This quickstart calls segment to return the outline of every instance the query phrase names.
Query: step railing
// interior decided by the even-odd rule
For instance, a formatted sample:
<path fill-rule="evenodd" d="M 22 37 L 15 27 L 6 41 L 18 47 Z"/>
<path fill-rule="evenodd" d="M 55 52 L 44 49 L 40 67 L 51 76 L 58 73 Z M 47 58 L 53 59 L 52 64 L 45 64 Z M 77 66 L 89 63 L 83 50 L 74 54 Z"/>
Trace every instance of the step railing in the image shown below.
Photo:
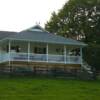
<path fill-rule="evenodd" d="M 83 61 L 82 68 L 83 69 L 87 71 L 88 73 L 92 74 L 93 73 L 92 70 L 91 66 L 87 63 L 88 62 Z"/>

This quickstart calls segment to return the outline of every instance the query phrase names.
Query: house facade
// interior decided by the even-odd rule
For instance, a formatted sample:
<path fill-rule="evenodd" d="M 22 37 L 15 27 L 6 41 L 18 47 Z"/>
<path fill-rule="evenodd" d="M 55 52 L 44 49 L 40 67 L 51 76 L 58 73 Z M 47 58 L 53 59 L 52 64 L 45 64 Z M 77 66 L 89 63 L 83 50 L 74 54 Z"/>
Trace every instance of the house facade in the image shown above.
<path fill-rule="evenodd" d="M 53 70 L 56 69 L 58 69 L 65 72 L 70 72 L 74 71 L 76 72 L 80 70 L 81 69 L 82 61 L 82 48 L 87 45 L 83 43 L 69 38 L 65 38 L 48 32 L 42 28 L 38 25 L 35 26 L 30 28 L 23 31 L 17 33 L 15 32 L 0 32 L 0 71 L 11 72 L 22 71 L 20 70 L 25 71 L 41 73 L 48 73 Z"/>

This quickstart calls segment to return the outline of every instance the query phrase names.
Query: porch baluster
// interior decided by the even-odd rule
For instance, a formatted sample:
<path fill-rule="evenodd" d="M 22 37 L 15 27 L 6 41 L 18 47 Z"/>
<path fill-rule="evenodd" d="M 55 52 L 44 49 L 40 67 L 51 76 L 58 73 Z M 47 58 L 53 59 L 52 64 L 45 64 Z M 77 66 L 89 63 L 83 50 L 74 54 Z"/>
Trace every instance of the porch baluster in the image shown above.
<path fill-rule="evenodd" d="M 9 48 L 8 46 L 9 50 L 9 67 L 10 65 L 10 58 L 11 46 L 11 42 L 9 40 Z"/>
<path fill-rule="evenodd" d="M 66 56 L 67 58 L 66 53 L 66 46 L 64 46 L 64 61 L 66 65 L 66 59 L 67 61 Z"/>
<path fill-rule="evenodd" d="M 30 42 L 28 42 L 28 63 L 30 60 Z"/>
<path fill-rule="evenodd" d="M 80 49 L 80 54 L 81 64 L 81 66 L 83 62 L 82 59 L 82 46 Z"/>
<path fill-rule="evenodd" d="M 48 63 L 48 45 L 47 43 L 46 49 L 47 61 Z"/>

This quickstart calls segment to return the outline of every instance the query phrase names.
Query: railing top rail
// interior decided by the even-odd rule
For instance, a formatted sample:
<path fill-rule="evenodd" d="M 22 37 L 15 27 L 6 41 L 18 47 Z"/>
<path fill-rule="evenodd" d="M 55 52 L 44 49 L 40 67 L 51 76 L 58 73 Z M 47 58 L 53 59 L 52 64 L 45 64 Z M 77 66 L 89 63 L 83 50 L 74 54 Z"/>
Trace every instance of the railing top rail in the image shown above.
<path fill-rule="evenodd" d="M 10 54 L 18 54 L 29 55 L 27 54 L 34 55 L 38 55 L 36 56 L 41 55 L 46 55 L 48 54 L 41 54 L 30 53 L 18 52 L 10 52 Z M 59 54 L 60 55 L 55 54 L 49 54 L 47 55 L 49 56 L 63 56 L 65 55 L 61 55 Z M 65 56 L 68 57 L 82 57 L 80 56 L 68 55 Z M 8 53 L 4 53 L 4 55 L 7 54 L 9 54 L 9 51 Z M 3 55 L 3 54 L 2 53 L 2 55 Z"/>

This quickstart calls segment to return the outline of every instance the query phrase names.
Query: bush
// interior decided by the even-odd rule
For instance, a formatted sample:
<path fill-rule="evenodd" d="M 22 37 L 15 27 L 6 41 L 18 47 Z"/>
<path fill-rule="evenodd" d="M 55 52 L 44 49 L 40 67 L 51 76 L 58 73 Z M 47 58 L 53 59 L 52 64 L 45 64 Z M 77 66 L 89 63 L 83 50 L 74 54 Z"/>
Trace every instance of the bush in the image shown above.
<path fill-rule="evenodd" d="M 94 44 L 89 44 L 88 46 L 83 49 L 83 54 L 84 56 L 83 57 L 86 62 L 90 65 L 97 70 L 100 70 L 100 45 Z"/>

